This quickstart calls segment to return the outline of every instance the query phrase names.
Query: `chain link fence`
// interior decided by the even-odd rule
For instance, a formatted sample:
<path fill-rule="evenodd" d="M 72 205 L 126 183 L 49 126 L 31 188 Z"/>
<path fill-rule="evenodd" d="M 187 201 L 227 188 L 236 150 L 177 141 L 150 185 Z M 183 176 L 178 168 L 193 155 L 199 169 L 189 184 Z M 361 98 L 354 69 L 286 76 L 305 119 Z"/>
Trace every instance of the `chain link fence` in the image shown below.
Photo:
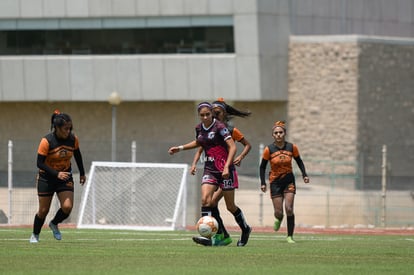
<path fill-rule="evenodd" d="M 298 191 L 295 206 L 295 212 L 298 226 L 316 226 L 331 227 L 342 226 L 355 227 L 359 226 L 374 227 L 414 227 L 414 188 L 412 184 L 414 177 L 414 170 L 406 168 L 412 166 L 410 160 L 414 146 L 396 145 L 388 145 L 384 167 L 382 145 L 374 145 L 369 148 L 365 148 L 360 154 L 357 161 L 337 161 L 313 159 L 302 156 L 312 182 L 306 186 L 301 180 L 301 176 L 294 162 L 293 165 L 297 180 Z M 8 144 L 0 145 L 0 188 L 0 224 L 31 224 L 38 207 L 35 186 L 37 144 L 23 140 L 13 140 L 12 161 L 12 190 L 8 186 L 8 169 L 10 165 L 8 157 Z M 264 194 L 259 191 L 258 169 L 262 146 L 253 144 L 253 148 L 238 169 L 240 180 L 240 187 L 236 194 L 236 202 L 244 212 L 250 223 L 255 226 L 271 226 L 273 222 L 273 209 L 268 193 Z M 133 160 L 137 162 L 182 163 L 191 164 L 195 150 L 184 151 L 171 156 L 167 153 L 168 148 L 176 143 L 118 141 L 116 155 L 119 162 L 129 162 Z M 92 161 L 111 161 L 111 141 L 81 141 L 81 149 L 87 174 Z M 73 164 L 75 184 L 75 202 L 73 211 L 66 223 L 76 223 L 83 189 L 78 183 L 79 179 L 76 164 Z M 192 190 L 187 205 L 188 211 L 193 217 L 187 219 L 190 226 L 196 221 L 199 208 L 198 190 Z M 234 223 L 233 217 L 228 215 L 225 205 L 221 203 L 223 217 L 229 224 Z M 195 185 L 199 186 L 200 175 L 188 177 Z M 54 214 L 58 200 L 54 200 L 49 216 Z M 407 167 L 402 167 L 393 163 L 401 163 L 401 159 L 407 159 Z M 201 164 L 198 173 L 202 171 Z"/>

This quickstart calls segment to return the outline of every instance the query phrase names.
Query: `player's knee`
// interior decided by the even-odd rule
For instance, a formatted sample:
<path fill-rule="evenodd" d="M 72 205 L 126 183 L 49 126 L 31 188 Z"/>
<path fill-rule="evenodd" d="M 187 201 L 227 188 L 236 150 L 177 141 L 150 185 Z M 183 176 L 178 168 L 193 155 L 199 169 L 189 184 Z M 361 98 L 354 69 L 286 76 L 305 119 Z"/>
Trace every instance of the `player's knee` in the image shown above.
<path fill-rule="evenodd" d="M 277 210 L 275 210 L 274 213 L 275 218 L 279 219 L 279 220 L 283 218 L 283 211 Z"/>
<path fill-rule="evenodd" d="M 212 207 L 214 206 L 211 199 L 203 198 L 201 200 L 201 206 L 204 207 Z"/>
<path fill-rule="evenodd" d="M 214 199 L 211 201 L 211 207 L 217 207 L 218 205 L 218 201 Z"/>
<path fill-rule="evenodd" d="M 293 207 L 286 207 L 286 215 L 288 216 L 292 216 L 294 214 Z"/>
<path fill-rule="evenodd" d="M 61 209 L 62 209 L 63 212 L 67 215 L 69 215 L 71 213 L 73 206 L 71 205 L 62 205 Z"/>
<path fill-rule="evenodd" d="M 237 210 L 239 208 L 234 204 L 230 204 L 232 205 L 226 205 L 227 210 L 232 213 L 234 214 Z"/>

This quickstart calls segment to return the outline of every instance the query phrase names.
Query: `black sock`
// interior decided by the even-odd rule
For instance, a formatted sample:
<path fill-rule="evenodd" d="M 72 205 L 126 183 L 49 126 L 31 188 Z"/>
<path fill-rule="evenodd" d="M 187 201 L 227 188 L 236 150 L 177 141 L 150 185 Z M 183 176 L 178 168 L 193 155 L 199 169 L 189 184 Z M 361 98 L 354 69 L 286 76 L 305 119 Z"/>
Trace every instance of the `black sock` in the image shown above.
<path fill-rule="evenodd" d="M 203 207 L 205 206 L 201 207 L 201 216 L 212 216 L 212 208 L 210 207 Z"/>
<path fill-rule="evenodd" d="M 241 229 L 242 231 L 246 231 L 248 228 L 248 226 L 246 222 L 243 214 L 240 208 L 237 208 L 237 209 L 233 214 L 237 223 Z"/>
<path fill-rule="evenodd" d="M 62 209 L 60 208 L 57 212 L 55 216 L 51 222 L 56 225 L 60 223 L 64 220 L 70 215 L 65 213 L 64 213 Z"/>
<path fill-rule="evenodd" d="M 34 234 L 39 235 L 41 231 L 41 229 L 45 221 L 45 219 L 42 219 L 36 214 L 34 218 L 33 231 Z"/>
<path fill-rule="evenodd" d="M 287 216 L 287 232 L 288 236 L 293 236 L 295 225 L 295 216 L 293 215 L 291 216 Z"/>
<path fill-rule="evenodd" d="M 219 228 L 217 234 L 219 234 L 223 233 L 223 234 L 225 238 L 229 237 L 229 233 L 227 231 L 225 227 L 222 219 L 220 215 L 220 211 L 219 211 L 218 207 L 213 207 L 212 209 L 212 213 L 213 215 L 216 219 L 219 225 Z"/>

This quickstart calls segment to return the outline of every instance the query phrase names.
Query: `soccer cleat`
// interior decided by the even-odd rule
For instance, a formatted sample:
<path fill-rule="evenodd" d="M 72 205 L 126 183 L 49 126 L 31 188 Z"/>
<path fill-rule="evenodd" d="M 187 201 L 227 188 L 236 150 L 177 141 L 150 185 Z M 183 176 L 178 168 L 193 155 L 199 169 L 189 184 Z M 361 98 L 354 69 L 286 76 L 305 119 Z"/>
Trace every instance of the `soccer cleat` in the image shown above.
<path fill-rule="evenodd" d="M 276 218 L 275 222 L 274 223 L 274 228 L 273 226 L 274 231 L 278 231 L 280 228 L 281 224 L 281 220 L 280 220 Z"/>
<path fill-rule="evenodd" d="M 293 237 L 292 236 L 288 236 L 286 240 L 287 240 L 288 243 L 296 243 L 293 239 Z"/>
<path fill-rule="evenodd" d="M 31 242 L 29 243 L 38 243 L 39 241 L 39 234 L 36 234 L 32 233 L 32 234 L 29 241 Z"/>
<path fill-rule="evenodd" d="M 224 236 L 223 232 L 222 234 L 216 234 L 212 239 L 212 245 L 215 246 L 225 246 L 229 245 L 232 241 L 231 237 L 224 237 Z"/>
<path fill-rule="evenodd" d="M 61 240 L 62 238 L 62 237 L 57 225 L 56 225 L 51 222 L 50 221 L 49 226 L 53 233 L 54 238 L 57 240 Z"/>
<path fill-rule="evenodd" d="M 212 240 L 208 238 L 200 236 L 195 236 L 191 238 L 193 239 L 193 241 L 198 244 L 205 246 L 212 246 Z"/>
<path fill-rule="evenodd" d="M 252 230 L 253 229 L 249 226 L 248 225 L 247 230 L 243 231 L 240 239 L 239 240 L 238 239 L 237 246 L 245 246 L 247 244 L 250 234 Z"/>

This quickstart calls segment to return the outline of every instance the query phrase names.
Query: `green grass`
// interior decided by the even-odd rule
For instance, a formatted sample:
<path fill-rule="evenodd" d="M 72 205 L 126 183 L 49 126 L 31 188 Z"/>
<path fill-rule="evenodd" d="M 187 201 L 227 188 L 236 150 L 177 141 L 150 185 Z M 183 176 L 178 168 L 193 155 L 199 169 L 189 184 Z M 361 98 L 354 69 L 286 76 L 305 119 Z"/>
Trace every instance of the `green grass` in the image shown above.
<path fill-rule="evenodd" d="M 49 229 L 43 229 L 39 244 L 31 244 L 27 241 L 32 231 L 28 228 L 22 229 L 0 228 L 0 274 L 247 274 L 360 274 L 413 274 L 414 266 L 414 236 L 323 235 L 296 234 L 296 244 L 287 244 L 283 233 L 252 233 L 249 243 L 246 247 L 236 247 L 238 233 L 233 232 L 233 243 L 226 247 L 204 247 L 195 245 L 190 238 L 195 232 L 160 232 L 62 229 L 63 241 L 54 240 Z"/>

